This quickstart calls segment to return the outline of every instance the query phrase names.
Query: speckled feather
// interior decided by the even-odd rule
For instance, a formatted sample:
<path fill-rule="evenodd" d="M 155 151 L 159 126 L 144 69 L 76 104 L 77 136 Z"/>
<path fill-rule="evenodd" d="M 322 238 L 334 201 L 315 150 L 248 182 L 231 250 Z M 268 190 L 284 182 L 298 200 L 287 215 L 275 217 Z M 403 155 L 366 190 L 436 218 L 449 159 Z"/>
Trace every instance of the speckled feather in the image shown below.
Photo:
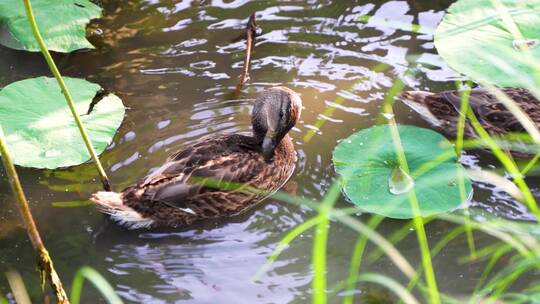
<path fill-rule="evenodd" d="M 152 218 L 154 222 L 153 226 L 171 226 L 188 225 L 198 220 L 203 219 L 237 215 L 255 204 L 267 194 L 280 188 L 287 180 L 294 170 L 295 158 L 295 153 L 291 138 L 286 136 L 276 148 L 274 158 L 270 164 L 266 163 L 252 137 L 240 135 L 217 135 L 201 139 L 191 147 L 175 154 L 163 167 L 144 179 L 142 183 L 129 187 L 122 192 L 125 204 L 140 213 L 143 217 Z M 203 186 L 189 182 L 195 178 L 209 178 L 213 183 L 226 182 L 233 184 L 241 184 L 245 187 L 250 186 L 261 192 L 256 194 L 239 188 L 236 192 L 220 190 L 215 187 Z M 182 185 L 177 189 L 173 189 L 173 196 L 165 192 L 178 184 Z"/>
<path fill-rule="evenodd" d="M 457 128 L 461 98 L 460 93 L 456 91 L 446 91 L 438 93 L 434 93 L 419 91 L 409 91 L 401 93 L 400 97 L 405 103 L 418 112 L 425 118 L 436 126 L 444 133 L 448 136 L 456 138 L 457 133 Z M 512 133 L 527 132 L 511 112 L 509 112 L 502 102 L 484 89 L 477 88 L 470 91 L 469 103 L 480 123 L 489 134 L 497 136 Z M 518 105 L 531 119 L 535 123 L 537 127 L 540 127 L 540 103 L 528 90 L 520 88 L 505 88 L 501 90 Z M 478 136 L 467 119 L 463 135 L 468 138 L 474 138 Z M 520 157 L 528 157 L 531 155 L 524 153 L 515 151 L 511 151 L 513 156 Z"/>

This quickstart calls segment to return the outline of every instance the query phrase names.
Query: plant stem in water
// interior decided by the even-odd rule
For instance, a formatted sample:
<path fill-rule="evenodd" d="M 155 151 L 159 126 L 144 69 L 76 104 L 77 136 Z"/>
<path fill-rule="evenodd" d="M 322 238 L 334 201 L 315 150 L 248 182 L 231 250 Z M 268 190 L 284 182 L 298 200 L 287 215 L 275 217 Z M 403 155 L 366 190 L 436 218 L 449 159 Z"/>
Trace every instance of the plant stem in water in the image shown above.
<path fill-rule="evenodd" d="M 33 246 L 37 253 L 38 262 L 38 266 L 41 272 L 43 278 L 45 273 L 49 279 L 58 301 L 58 303 L 64 304 L 69 302 L 59 277 L 54 268 L 53 263 L 46 248 L 45 247 L 36 226 L 24 193 L 22 187 L 5 142 L 4 135 L 0 125 L 0 153 L 2 156 L 2 161 L 9 179 L 10 185 L 16 196 L 20 212 L 22 217 L 29 237 Z"/>
<path fill-rule="evenodd" d="M 420 213 L 419 204 L 414 188 L 413 191 L 408 192 L 408 197 L 411 208 L 415 216 L 413 220 L 420 248 L 423 268 L 426 281 L 427 282 L 429 303 L 436 304 L 441 303 L 440 295 L 437 284 L 436 277 L 434 271 L 428 242 L 424 225 L 424 221 Z M 409 174 L 409 169 L 400 137 L 396 122 L 394 118 L 392 106 L 394 98 L 403 88 L 404 84 L 402 81 L 398 80 L 390 90 L 384 102 L 383 107 L 384 112 L 390 114 L 389 125 L 399 164 L 405 173 Z"/>
<path fill-rule="evenodd" d="M 111 187 L 107 176 L 92 145 L 88 135 L 77 113 L 70 93 L 54 61 L 47 48 L 41 35 L 34 16 L 30 0 L 23 0 L 28 20 L 35 38 L 39 45 L 41 51 L 51 71 L 55 76 L 72 114 L 87 149 L 98 171 L 104 190 L 111 191 Z"/>
<path fill-rule="evenodd" d="M 257 25 L 256 24 L 255 13 L 252 13 L 249 18 L 248 23 L 246 29 L 246 53 L 244 62 L 243 71 L 240 82 L 237 86 L 236 90 L 238 93 L 249 79 L 249 73 L 251 62 L 251 56 L 255 41 Z"/>

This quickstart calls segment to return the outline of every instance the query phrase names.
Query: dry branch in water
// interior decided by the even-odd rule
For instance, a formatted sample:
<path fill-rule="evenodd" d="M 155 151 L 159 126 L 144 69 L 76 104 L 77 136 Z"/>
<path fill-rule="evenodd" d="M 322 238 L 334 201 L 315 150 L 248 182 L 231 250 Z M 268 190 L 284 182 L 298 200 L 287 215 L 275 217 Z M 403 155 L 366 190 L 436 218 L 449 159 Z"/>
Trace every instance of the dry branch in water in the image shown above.
<path fill-rule="evenodd" d="M 252 13 L 248 21 L 246 28 L 246 50 L 244 62 L 243 70 L 239 84 L 237 86 L 237 91 L 241 90 L 244 85 L 250 78 L 249 73 L 251 60 L 251 56 L 252 50 L 254 46 L 256 35 L 257 23 L 256 25 L 255 13 Z"/>
<path fill-rule="evenodd" d="M 44 283 L 45 276 L 49 279 L 50 283 L 59 303 L 64 304 L 69 303 L 68 298 L 63 288 L 59 277 L 54 268 L 53 263 L 46 248 L 45 247 L 36 226 L 32 215 L 25 195 L 10 155 L 5 144 L 4 135 L 0 126 L 0 152 L 3 164 L 9 179 L 10 185 L 16 197 L 21 215 L 24 221 L 27 233 L 37 254 L 38 265 L 42 279 Z"/>

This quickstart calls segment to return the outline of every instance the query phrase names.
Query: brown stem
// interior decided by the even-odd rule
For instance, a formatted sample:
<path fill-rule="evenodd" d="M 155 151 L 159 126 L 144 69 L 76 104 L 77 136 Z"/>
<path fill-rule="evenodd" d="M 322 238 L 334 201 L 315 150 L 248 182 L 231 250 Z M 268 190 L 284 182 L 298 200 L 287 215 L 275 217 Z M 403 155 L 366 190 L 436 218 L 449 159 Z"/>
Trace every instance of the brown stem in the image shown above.
<path fill-rule="evenodd" d="M 1 126 L 0 128 L 0 153 L 2 156 L 2 161 L 9 179 L 10 185 L 16 196 L 20 213 L 23 219 L 26 229 L 28 235 L 34 248 L 37 251 L 38 265 L 43 279 L 45 274 L 46 274 L 54 291 L 57 298 L 58 302 L 64 304 L 69 302 L 60 280 L 54 268 L 53 263 L 44 245 L 36 226 L 23 190 L 11 157 L 7 148 Z"/>
<path fill-rule="evenodd" d="M 240 81 L 236 88 L 237 92 L 241 90 L 244 85 L 249 79 L 249 73 L 251 61 L 251 56 L 255 41 L 257 24 L 256 25 L 255 13 L 252 13 L 248 21 L 246 28 L 246 50 L 244 62 L 243 70 Z"/>

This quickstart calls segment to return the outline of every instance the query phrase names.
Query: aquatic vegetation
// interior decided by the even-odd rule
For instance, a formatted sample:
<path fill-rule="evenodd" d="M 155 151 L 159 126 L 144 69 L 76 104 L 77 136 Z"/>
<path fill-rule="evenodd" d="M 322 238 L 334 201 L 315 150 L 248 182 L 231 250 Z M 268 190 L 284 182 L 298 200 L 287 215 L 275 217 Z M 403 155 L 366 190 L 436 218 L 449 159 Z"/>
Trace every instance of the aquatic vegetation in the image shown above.
<path fill-rule="evenodd" d="M 22 166 L 52 169 L 80 164 L 89 160 L 90 156 L 84 145 L 79 132 L 54 78 L 40 77 L 15 82 L 7 86 L 0 91 L 0 123 L 3 127 L 6 134 L 7 143 L 13 151 L 14 163 Z M 101 153 L 111 142 L 124 117 L 124 107 L 120 99 L 112 94 L 107 94 L 100 99 L 93 101 L 94 97 L 101 89 L 99 85 L 80 79 L 65 77 L 65 83 L 72 93 L 77 111 L 88 132 L 93 146 L 97 153 Z"/>
<path fill-rule="evenodd" d="M 56 296 L 58 303 L 69 303 L 61 282 L 59 277 L 53 265 L 53 262 L 43 242 L 32 215 L 29 205 L 7 146 L 2 128 L 0 125 L 0 155 L 2 155 L 2 162 L 7 174 L 9 178 L 11 188 L 17 199 L 19 210 L 27 231 L 27 234 L 37 255 L 37 263 L 38 269 L 42 278 L 42 286 L 45 282 L 45 278 L 47 278 Z"/>
<path fill-rule="evenodd" d="M 58 0 L 54 1 L 42 0 L 33 0 L 33 4 L 36 8 L 36 15 L 37 23 L 42 32 L 43 38 L 49 50 L 60 52 L 69 52 L 80 49 L 87 48 L 94 48 L 86 38 L 86 25 L 90 20 L 101 16 L 101 8 L 88 0 Z M 39 45 L 33 34 L 27 19 L 23 2 L 19 0 L 4 0 L 0 2 L 0 44 L 16 49 L 36 52 L 40 51 Z"/>
<path fill-rule="evenodd" d="M 83 289 L 83 286 L 85 279 L 91 282 L 94 287 L 100 291 L 100 292 L 105 298 L 109 304 L 119 304 L 123 302 L 115 292 L 111 285 L 107 281 L 104 277 L 91 267 L 85 266 L 79 269 L 74 276 L 71 288 L 70 299 L 71 303 L 76 304 L 80 303 L 80 300 Z"/>
<path fill-rule="evenodd" d="M 540 65 L 537 60 L 540 56 L 538 30 L 540 26 L 540 1 L 490 0 L 459 0 L 451 5 L 435 33 L 434 40 L 437 51 L 449 66 L 479 82 L 484 82 L 500 86 L 523 87 L 531 87 L 539 78 Z"/>
<path fill-rule="evenodd" d="M 23 8 L 27 18 L 16 18 L 15 27 L 21 19 L 31 31 L 38 46 L 56 78 L 57 86 L 50 87 L 55 81 L 51 78 L 40 77 L 17 82 L 0 91 L 0 102 L 4 107 L 0 124 L 0 153 L 12 190 L 16 196 L 21 216 L 28 235 L 36 254 L 42 290 L 47 279 L 58 303 L 70 303 L 49 254 L 42 240 L 36 225 L 8 148 L 8 143 L 17 149 L 18 160 L 23 163 L 29 159 L 30 166 L 51 166 L 55 168 L 62 165 L 55 164 L 51 157 L 47 157 L 47 153 L 58 151 L 63 154 L 76 137 L 86 145 L 87 151 L 97 166 L 104 188 L 109 191 L 110 185 L 92 145 L 94 144 L 103 150 L 110 142 L 123 118 L 124 108 L 119 98 L 113 95 L 102 96 L 107 102 L 105 106 L 99 105 L 101 100 L 94 100 L 100 87 L 84 80 L 65 78 L 61 76 L 46 46 L 40 32 L 29 0 L 25 0 L 22 5 L 12 4 L 14 8 Z M 106 281 L 95 273 L 85 273 L 99 289 L 108 288 L 104 294 L 115 303 L 121 303 Z M 79 117 L 85 111 L 90 120 L 97 129 L 95 133 L 98 141 L 91 143 Z M 57 106 L 62 94 L 64 95 L 68 108 Z M 74 100 L 67 86 L 74 86 L 77 92 Z M 79 131 L 77 136 L 69 135 L 70 125 Z M 7 129 L 11 138 L 9 143 L 5 137 L 2 126 Z M 113 122 L 112 133 L 107 136 L 107 124 Z M 52 163 L 39 163 L 44 157 Z M 0 7 L 0 12 L 9 12 L 6 7 Z M 76 154 L 70 154 L 71 160 L 76 159 Z M 61 137 L 69 141 L 62 144 Z M 56 162 L 65 160 L 66 154 Z M 9 33 L 4 33 L 3 38 L 9 37 Z M 116 119 L 109 114 L 116 113 Z M 94 6 L 89 1 L 83 3 Z M 50 17 L 55 16 L 49 11 Z M 45 109 L 45 119 L 42 114 Z M 71 117 L 65 114 L 71 112 Z M 2 296 L 0 302 L 5 302 Z M 78 7 L 85 7 L 82 3 Z M 82 279 L 79 284 L 82 287 Z M 83 38 L 85 32 L 83 27 Z"/>
<path fill-rule="evenodd" d="M 431 130 L 410 126 L 401 125 L 397 126 L 410 173 L 405 172 L 400 166 L 397 157 L 396 150 L 391 139 L 389 125 L 382 125 L 369 128 L 356 133 L 342 140 L 333 152 L 333 160 L 336 171 L 344 178 L 344 191 L 354 204 L 364 211 L 375 213 L 394 218 L 411 218 L 415 216 L 409 202 L 408 192 L 414 189 L 418 199 L 420 215 L 428 216 L 453 210 L 463 203 L 458 185 L 461 179 L 465 184 L 465 193 L 471 193 L 471 182 L 467 179 L 462 166 L 458 163 L 454 148 L 443 136 Z"/>
<path fill-rule="evenodd" d="M 82 140 L 95 166 L 101 181 L 104 190 L 110 191 L 111 187 L 109 179 L 105 171 L 91 142 L 87 132 L 83 124 L 75 107 L 75 104 L 69 89 L 56 64 L 50 53 L 41 33 L 34 14 L 31 2 L 30 0 L 24 0 L 25 14 L 34 37 L 45 60 L 56 80 L 78 129 Z"/>
<path fill-rule="evenodd" d="M 503 104 L 509 111 L 504 115 L 527 125 L 528 145 L 517 150 L 537 155 L 521 164 L 505 152 L 517 146 L 517 138 L 496 138 L 483 128 L 482 118 L 469 107 L 469 84 L 455 83 L 460 102 L 455 131 L 446 139 L 432 131 L 405 125 L 423 122 L 399 103 L 393 113 L 394 99 L 403 90 L 452 90 L 455 73 L 444 79 L 433 80 L 423 69 L 429 69 L 429 63 L 417 61 L 416 47 L 422 43 L 424 61 L 443 63 L 433 52 L 430 29 L 434 27 L 433 1 L 394 1 L 350 7 L 347 1 L 315 2 L 321 9 L 299 1 L 283 10 L 273 3 L 260 1 L 260 25 L 266 30 L 254 53 L 253 80 L 244 91 L 257 91 L 279 82 L 296 87 L 306 100 L 304 119 L 291 134 L 298 145 L 299 169 L 293 178 L 302 186 L 297 196 L 279 192 L 273 197 L 287 203 L 272 203 L 249 215 L 210 227 L 133 234 L 119 229 L 110 230 L 94 224 L 100 217 L 87 208 L 51 208 L 39 214 L 46 219 L 47 213 L 76 215 L 72 229 L 85 248 L 55 246 L 51 248 L 63 273 L 69 274 L 62 262 L 91 261 L 113 285 L 106 285 L 99 275 L 86 267 L 75 275 L 71 302 L 105 296 L 107 301 L 155 302 L 205 301 L 199 297 L 218 291 L 224 302 L 238 302 L 251 296 L 266 302 L 362 303 L 366 302 L 445 303 L 532 303 L 539 301 L 540 225 L 501 218 L 487 209 L 505 206 L 482 193 L 512 194 L 511 203 L 533 220 L 534 214 L 523 211 L 526 207 L 538 216 L 534 176 L 538 174 L 538 128 L 522 113 L 510 109 L 516 103 L 509 99 Z M 188 145 L 202 136 L 223 130 L 237 132 L 240 128 L 228 120 L 236 111 L 216 101 L 210 109 L 204 102 L 224 99 L 234 81 L 213 79 L 211 92 L 202 89 L 207 83 L 192 75 L 221 71 L 226 76 L 238 74 L 241 65 L 220 64 L 188 76 L 176 73 L 192 63 L 188 54 L 198 54 L 211 63 L 216 41 L 220 51 L 229 48 L 237 55 L 242 43 L 224 45 L 225 32 L 242 31 L 237 18 L 251 14 L 252 4 L 220 9 L 211 2 L 202 5 L 190 3 L 176 12 L 162 1 L 140 3 L 130 1 L 111 5 L 111 19 L 117 18 L 123 36 L 117 35 L 118 55 L 90 75 L 98 79 L 115 79 L 113 86 L 130 98 L 133 106 L 126 128 L 104 160 L 119 189 L 144 175 L 158 157 L 169 154 L 175 142 Z M 508 53 L 484 51 L 472 42 L 459 57 L 465 62 L 480 59 L 501 69 L 483 78 L 462 71 L 494 95 L 505 93 L 484 81 L 507 77 L 537 94 L 539 86 L 527 69 L 517 71 L 513 65 L 522 61 L 534 65 L 528 56 L 538 49 L 536 37 L 515 37 L 513 32 Z M 97 175 L 85 165 L 63 170 L 22 170 L 42 184 L 31 196 L 40 198 L 40 206 L 77 207 L 98 187 L 91 182 Z M 508 0 L 474 1 L 479 5 L 498 7 L 499 29 L 507 26 L 506 14 L 516 18 L 537 5 L 533 1 L 516 11 Z M 72 72 L 75 59 L 109 59 L 110 53 L 102 51 L 72 54 L 62 68 Z M 483 208 L 455 209 L 471 195 L 471 187 L 475 186 L 475 204 L 494 204 Z M 327 169 L 336 139 L 348 136 L 335 149 L 337 175 Z M 254 284 L 246 280 L 263 257 L 268 256 Z M 178 95 L 198 99 L 190 112 L 191 103 L 164 101 Z M 399 200 L 399 216 L 405 215 L 412 220 L 387 219 Z M 480 138 L 464 141 L 465 128 L 474 128 Z M 467 179 L 463 166 L 477 170 L 474 185 Z M 64 243 L 71 235 L 49 231 L 47 235 Z M 359 206 L 343 202 L 342 188 L 349 198 L 358 197 Z M 28 285 L 31 297 L 42 296 L 35 284 Z M 409 6 L 424 6 L 419 15 L 408 13 Z M 462 151 L 463 149 L 490 148 L 490 153 Z M 8 260 L 17 256 L 8 239 Z M 186 20 L 177 28 L 170 27 L 180 15 Z M 377 198 L 364 201 L 362 196 L 373 191 Z M 82 285 L 83 278 L 91 281 L 101 294 L 88 285 Z M 48 225 L 64 228 L 68 225 L 59 220 Z M 158 24 L 151 21 L 162 13 L 166 17 Z M 425 205 L 423 193 L 435 198 Z M 171 44 L 185 36 L 189 43 Z M 142 17 L 124 18 L 140 10 Z M 426 192 L 423 185 L 441 187 Z M 351 195 L 347 189 L 354 186 L 360 189 Z M 373 12 L 383 6 L 391 7 L 385 11 Z M 146 75 L 140 67 L 157 73 Z M 190 19 L 196 12 L 205 18 Z M 478 73 L 484 73 L 488 67 L 478 67 Z M 381 294 L 369 293 L 376 286 Z M 165 94 L 155 94 L 154 85 Z M 393 58 L 404 59 L 393 66 Z M 443 204 L 433 206 L 439 196 Z M 400 17 L 393 21 L 389 11 Z M 188 93 L 196 83 L 193 97 Z M 28 178 L 29 189 L 35 180 Z M 102 255 L 90 253 L 97 248 Z M 362 207 L 373 205 L 374 211 Z M 370 129 L 376 119 L 379 125 Z M 381 114 L 378 109 L 383 98 Z"/>

